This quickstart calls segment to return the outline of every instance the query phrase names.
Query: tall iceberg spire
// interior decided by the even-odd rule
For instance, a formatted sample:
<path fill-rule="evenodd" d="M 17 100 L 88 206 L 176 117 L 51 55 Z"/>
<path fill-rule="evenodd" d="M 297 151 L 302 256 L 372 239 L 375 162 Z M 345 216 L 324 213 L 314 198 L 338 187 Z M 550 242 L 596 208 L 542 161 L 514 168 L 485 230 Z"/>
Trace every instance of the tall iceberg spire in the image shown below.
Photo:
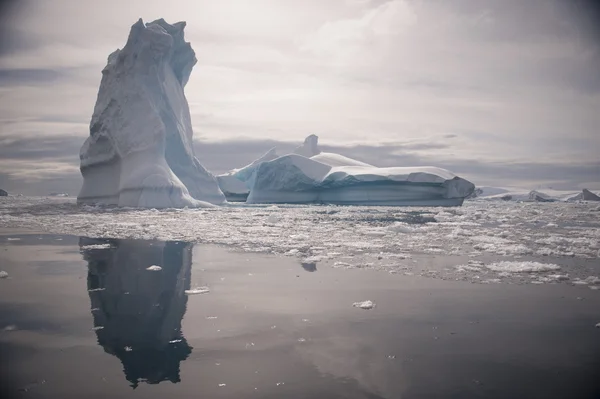
<path fill-rule="evenodd" d="M 224 197 L 214 176 L 202 166 L 196 157 L 193 148 L 193 133 L 189 108 L 184 92 L 184 87 L 197 60 L 191 45 L 184 40 L 185 21 L 171 24 L 161 19 L 146 24 L 140 19 L 132 27 L 125 47 L 110 54 L 102 78 L 90 126 L 90 134 L 80 150 L 81 170 L 84 180 L 78 199 L 79 203 L 101 203 L 137 207 L 171 207 L 200 206 L 224 202 Z"/>

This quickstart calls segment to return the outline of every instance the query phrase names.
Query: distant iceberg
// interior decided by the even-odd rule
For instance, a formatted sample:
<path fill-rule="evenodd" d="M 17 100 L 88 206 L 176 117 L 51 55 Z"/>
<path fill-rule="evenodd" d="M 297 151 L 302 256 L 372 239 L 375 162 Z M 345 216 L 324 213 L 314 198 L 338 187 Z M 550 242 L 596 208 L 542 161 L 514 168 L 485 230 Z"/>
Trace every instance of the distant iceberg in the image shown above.
<path fill-rule="evenodd" d="M 533 202 L 567 202 L 590 201 L 600 201 L 600 195 L 587 189 L 577 190 L 558 190 L 549 188 L 545 189 L 540 189 L 530 190 L 514 188 L 486 187 L 476 188 L 477 196 L 473 198 L 484 200 L 499 200 L 510 201 Z"/>
<path fill-rule="evenodd" d="M 215 177 L 203 167 L 195 156 L 192 144 L 193 134 L 189 109 L 184 93 L 184 89 L 196 60 L 195 54 L 189 43 L 184 40 L 185 21 L 170 25 L 162 19 L 145 24 L 141 19 L 132 26 L 125 48 L 112 53 L 104 70 L 90 126 L 90 134 L 80 150 L 80 167 L 84 182 L 78 197 L 78 203 L 99 203 L 133 207 L 150 207 L 154 208 L 211 206 L 226 201 Z"/>
<path fill-rule="evenodd" d="M 312 135 L 305 140 L 303 145 L 290 154 L 259 164 L 254 171 L 247 200 L 248 203 L 322 203 L 346 205 L 431 206 L 461 206 L 465 197 L 471 195 L 475 188 L 472 183 L 444 169 L 433 167 L 402 167 L 380 168 L 338 154 L 321 152 L 318 147 L 318 136 Z"/>

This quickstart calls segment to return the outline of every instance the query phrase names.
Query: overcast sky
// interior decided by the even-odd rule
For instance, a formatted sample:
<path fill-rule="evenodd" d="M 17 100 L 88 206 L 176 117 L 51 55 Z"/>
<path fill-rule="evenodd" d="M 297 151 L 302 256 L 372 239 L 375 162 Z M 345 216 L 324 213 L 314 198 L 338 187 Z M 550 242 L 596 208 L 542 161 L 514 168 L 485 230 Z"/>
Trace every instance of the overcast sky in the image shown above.
<path fill-rule="evenodd" d="M 317 134 L 325 148 L 381 166 L 431 165 L 445 167 L 480 185 L 600 189 L 600 43 L 598 11 L 592 1 L 568 0 L 304 0 L 104 0 L 98 3 L 79 0 L 20 0 L 1 7 L 0 36 L 0 188 L 32 195 L 64 190 L 76 195 L 79 187 L 78 150 L 87 135 L 101 75 L 108 54 L 125 43 L 130 27 L 140 16 L 147 22 L 163 16 L 168 22 L 187 21 L 186 37 L 197 53 L 198 62 L 186 87 L 195 134 L 197 157 L 214 173 L 244 165 L 276 145 L 283 153 L 311 133 Z"/>

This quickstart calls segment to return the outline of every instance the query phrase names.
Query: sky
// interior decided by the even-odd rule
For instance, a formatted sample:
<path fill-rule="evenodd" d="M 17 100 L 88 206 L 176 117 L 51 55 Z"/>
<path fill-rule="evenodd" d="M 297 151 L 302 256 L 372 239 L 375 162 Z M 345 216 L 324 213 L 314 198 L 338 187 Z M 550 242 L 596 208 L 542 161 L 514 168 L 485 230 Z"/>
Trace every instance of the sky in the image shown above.
<path fill-rule="evenodd" d="M 141 17 L 147 22 L 163 17 L 169 22 L 187 21 L 186 40 L 191 43 L 199 60 L 185 89 L 193 121 L 196 155 L 207 168 L 217 174 L 247 164 L 275 145 L 281 154 L 298 145 L 308 134 L 317 134 L 324 150 L 338 152 L 378 166 L 441 166 L 480 185 L 509 186 L 528 188 L 600 189 L 600 13 L 592 0 L 325 0 L 104 0 L 100 3 L 77 0 L 16 0 L 0 2 L 0 188 L 32 196 L 63 191 L 75 196 L 81 184 L 78 153 L 86 137 L 104 65 L 109 53 L 124 46 L 131 25 Z"/>

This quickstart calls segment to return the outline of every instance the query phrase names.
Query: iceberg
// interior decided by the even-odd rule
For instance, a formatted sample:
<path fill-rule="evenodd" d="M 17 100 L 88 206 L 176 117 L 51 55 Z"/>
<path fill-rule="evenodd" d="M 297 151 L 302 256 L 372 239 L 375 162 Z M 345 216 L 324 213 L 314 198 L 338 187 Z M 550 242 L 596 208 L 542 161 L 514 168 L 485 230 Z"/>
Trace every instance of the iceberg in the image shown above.
<path fill-rule="evenodd" d="M 472 194 L 475 188 L 473 183 L 459 177 L 444 169 L 433 167 L 396 167 L 380 168 L 338 154 L 321 152 L 318 147 L 318 136 L 312 135 L 305 140 L 303 145 L 290 154 L 260 163 L 253 172 L 247 203 L 321 203 L 345 205 L 431 206 L 460 206 L 466 197 Z"/>
<path fill-rule="evenodd" d="M 276 159 L 278 156 L 275 148 L 271 148 L 269 151 L 259 158 L 251 163 L 241 168 L 233 169 L 226 173 L 217 176 L 217 180 L 219 185 L 227 200 L 227 201 L 238 202 L 242 202 L 246 201 L 249 191 L 249 186 L 253 181 L 254 175 L 257 168 L 261 163 Z"/>
<path fill-rule="evenodd" d="M 80 167 L 84 182 L 78 197 L 78 203 L 98 203 L 131 207 L 165 208 L 170 207 L 197 207 L 223 203 L 225 198 L 214 176 L 202 166 L 196 157 L 192 146 L 193 134 L 189 109 L 184 92 L 184 87 L 197 60 L 190 44 L 184 40 L 185 21 L 169 24 L 162 19 L 144 24 L 141 19 L 132 26 L 126 45 L 109 55 L 107 64 L 102 73 L 102 78 L 90 126 L 90 134 L 80 150 Z"/>
<path fill-rule="evenodd" d="M 600 196 L 586 189 L 583 189 L 580 193 L 567 199 L 569 201 L 600 201 Z"/>
<path fill-rule="evenodd" d="M 587 189 L 578 190 L 569 190 L 543 189 L 529 190 L 514 188 L 482 187 L 475 190 L 482 191 L 477 195 L 476 199 L 487 200 L 497 200 L 529 202 L 566 202 L 589 201 L 600 201 L 600 195 Z"/>

